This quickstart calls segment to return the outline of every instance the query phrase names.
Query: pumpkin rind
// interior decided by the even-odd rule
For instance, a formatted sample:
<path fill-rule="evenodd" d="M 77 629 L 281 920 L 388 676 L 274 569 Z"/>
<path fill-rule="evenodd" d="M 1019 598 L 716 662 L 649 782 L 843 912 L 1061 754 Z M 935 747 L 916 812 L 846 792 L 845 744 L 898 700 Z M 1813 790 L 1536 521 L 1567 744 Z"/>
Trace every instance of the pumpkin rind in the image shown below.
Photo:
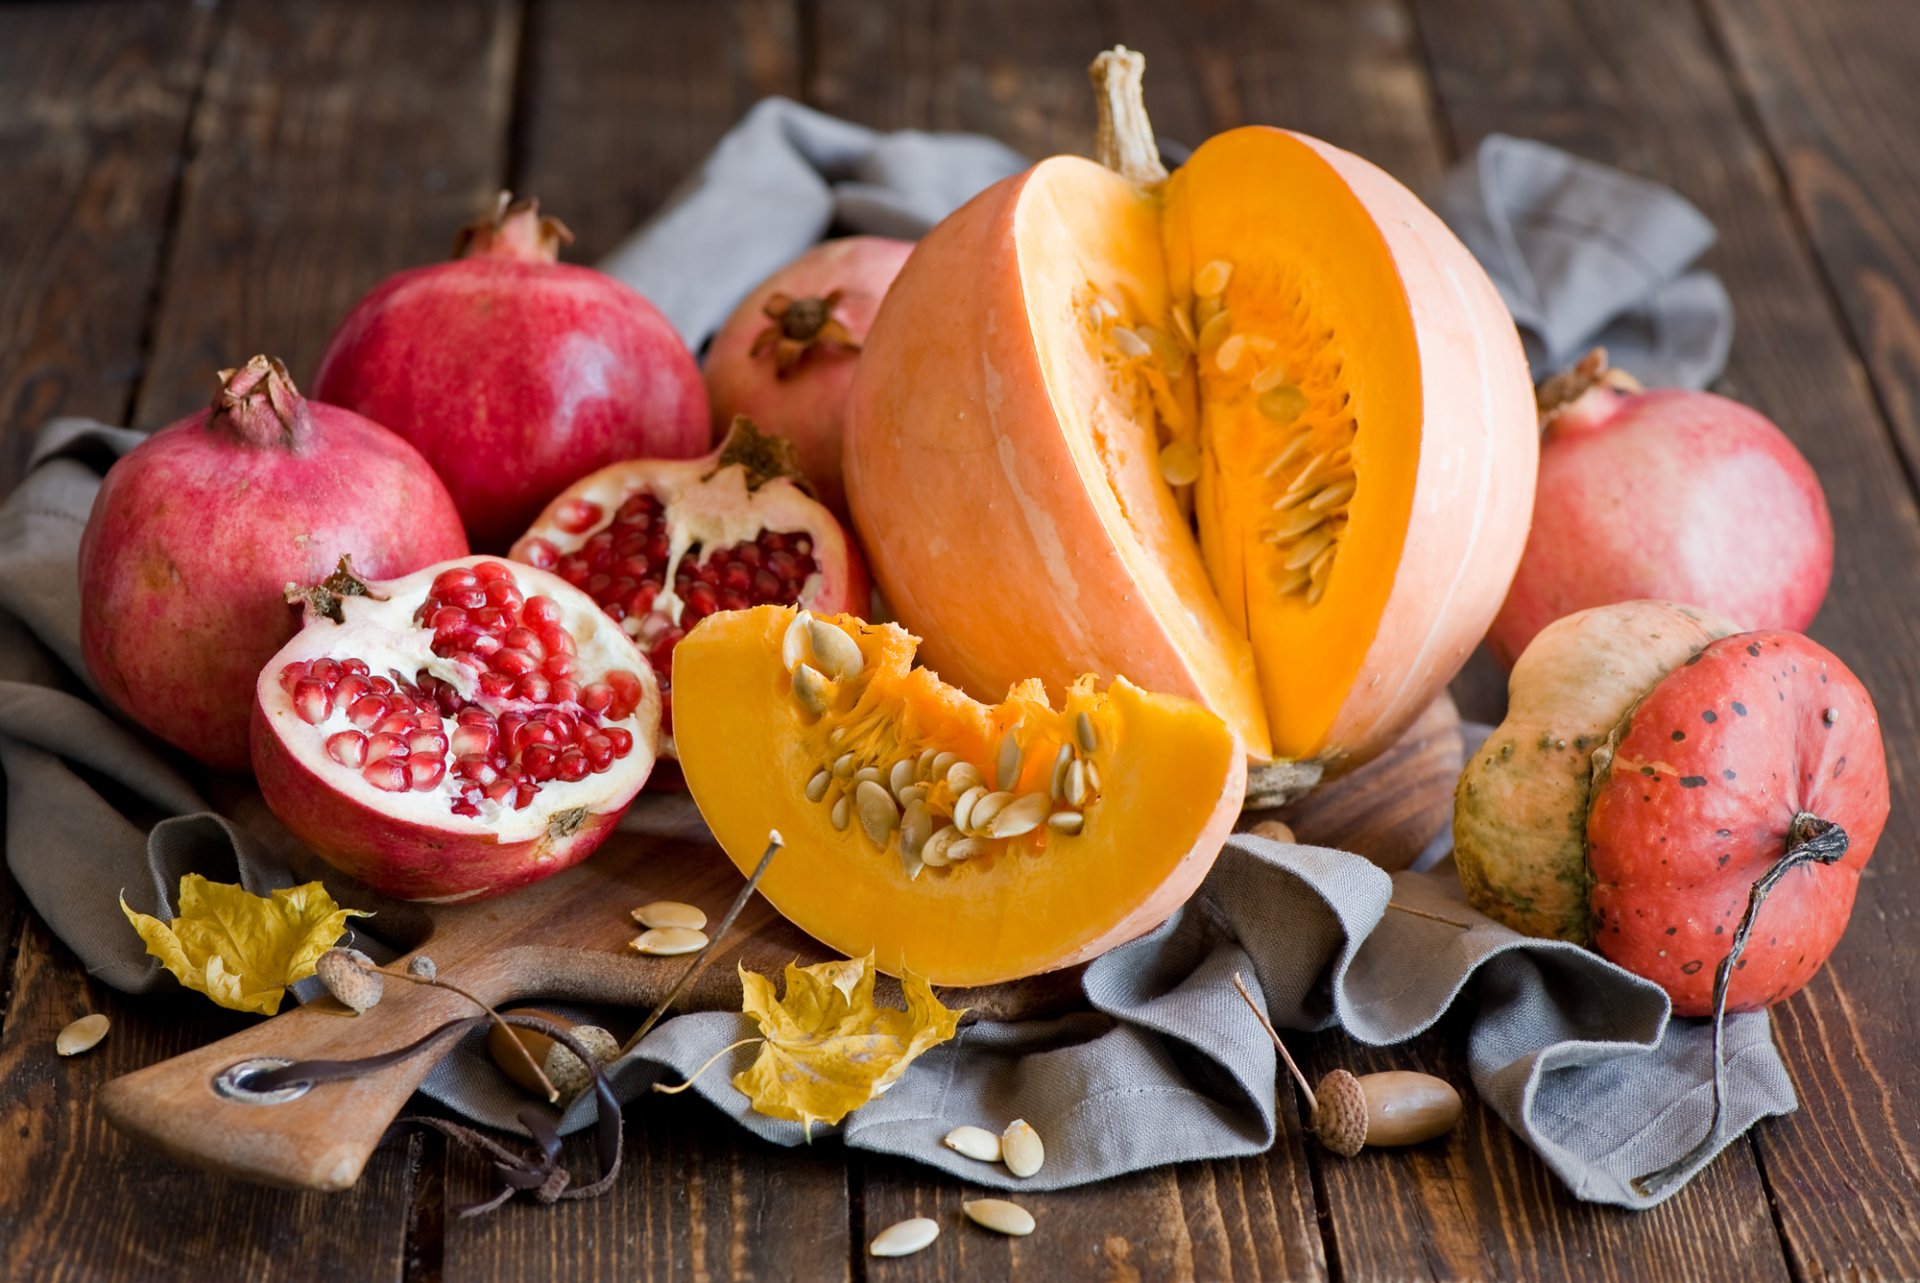
<path fill-rule="evenodd" d="M 1710 1015 L 1714 973 L 1745 911 L 1753 883 L 1787 852 L 1789 825 L 1802 812 L 1841 826 L 1849 837 L 1846 854 L 1830 865 L 1811 865 L 1790 871 L 1767 898 L 1729 985 L 1729 1011 L 1760 1009 L 1796 992 L 1818 971 L 1845 931 L 1862 869 L 1883 830 L 1889 806 L 1884 750 L 1873 703 L 1854 675 L 1834 656 L 1799 633 L 1749 632 L 1715 641 L 1660 681 L 1629 718 L 1596 781 L 1586 826 L 1596 945 L 1605 956 L 1666 988 L 1679 1015 Z"/>

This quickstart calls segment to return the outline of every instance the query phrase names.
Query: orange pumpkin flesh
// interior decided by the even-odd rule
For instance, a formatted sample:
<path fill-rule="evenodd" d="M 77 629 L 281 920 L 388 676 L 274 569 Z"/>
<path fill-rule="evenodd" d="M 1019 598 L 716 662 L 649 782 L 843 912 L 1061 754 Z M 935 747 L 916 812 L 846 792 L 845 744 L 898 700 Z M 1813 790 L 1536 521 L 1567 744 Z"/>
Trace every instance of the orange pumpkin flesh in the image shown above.
<path fill-rule="evenodd" d="M 972 692 L 998 691 L 1026 673 L 1060 686 L 1081 670 L 1118 675 L 1207 703 L 1233 726 L 1253 754 L 1353 766 L 1391 743 L 1463 663 L 1501 602 L 1525 541 L 1538 450 L 1531 387 L 1512 321 L 1483 272 L 1433 214 L 1383 172 L 1335 147 L 1282 130 L 1251 126 L 1212 138 L 1163 186 L 1073 157 L 1053 157 L 985 192 L 926 237 L 894 285 L 871 332 L 853 393 L 845 458 L 852 508 L 891 606 L 929 640 L 924 657 Z"/>
<path fill-rule="evenodd" d="M 833 949 L 855 958 L 871 951 L 889 974 L 910 970 L 940 984 L 973 987 L 1080 963 L 1153 927 L 1189 897 L 1206 873 L 1240 810 L 1245 752 L 1220 719 L 1192 701 L 1146 692 L 1122 680 L 1101 691 L 1090 677 L 1072 684 L 1055 710 L 1038 683 L 1021 683 L 997 706 L 982 705 L 912 663 L 917 641 L 898 627 L 838 616 L 812 620 L 858 644 L 858 672 L 796 692 L 797 666 L 832 673 L 808 639 L 808 621 L 791 608 L 769 606 L 711 616 L 676 648 L 673 673 L 681 766 L 689 789 L 719 842 L 744 872 L 756 865 L 772 828 L 786 840 L 762 881 L 761 892 L 789 919 Z M 985 778 L 980 789 L 1034 800 L 995 838 L 999 815 L 986 822 L 976 850 L 960 851 L 958 827 L 945 840 L 902 834 L 900 797 L 917 803 L 943 827 L 970 786 L 969 769 Z M 893 827 L 868 831 L 892 807 Z M 1041 809 L 1052 818 L 1020 831 Z"/>

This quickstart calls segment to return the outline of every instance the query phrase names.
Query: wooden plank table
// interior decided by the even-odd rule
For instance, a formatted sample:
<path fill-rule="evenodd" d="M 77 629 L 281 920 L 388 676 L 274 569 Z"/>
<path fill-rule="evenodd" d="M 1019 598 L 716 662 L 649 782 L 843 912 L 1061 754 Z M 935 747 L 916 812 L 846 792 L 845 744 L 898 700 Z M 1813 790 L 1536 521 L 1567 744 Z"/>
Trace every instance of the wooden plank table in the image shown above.
<path fill-rule="evenodd" d="M 1762 1125 L 1673 1201 L 1640 1216 L 1580 1204 L 1476 1101 L 1455 1138 L 1421 1151 L 1324 1162 L 1292 1113 L 1268 1156 L 1188 1165 L 1031 1200 L 1043 1229 L 1027 1241 L 952 1234 L 919 1258 L 873 1263 L 863 1241 L 894 1218 L 950 1209 L 973 1191 L 902 1161 L 762 1146 L 686 1097 L 630 1109 L 628 1174 L 607 1199 L 458 1222 L 447 1211 L 481 1192 L 487 1173 L 428 1137 L 383 1150 L 350 1194 L 297 1195 L 213 1181 L 137 1148 L 109 1129 L 91 1102 L 101 1081 L 238 1028 L 195 996 L 127 1000 L 92 982 L 0 878 L 6 983 L 0 1044 L 0 1277 L 10 1279 L 957 1278 L 1080 1279 L 1896 1279 L 1920 1277 L 1920 1003 L 1916 1003 L 1916 750 L 1920 750 L 1920 147 L 1920 24 L 1899 0 L 1214 0 L 495 0 L 491 3 L 224 0 L 0 8 L 0 486 L 17 482 L 34 430 L 51 415 L 82 412 L 153 428 L 205 401 L 212 369 L 265 349 L 308 371 L 336 316 L 368 285 L 396 267 L 439 257 L 451 230 L 502 184 L 538 194 L 579 233 L 574 256 L 589 261 L 615 244 L 756 97 L 779 92 L 880 127 L 976 128 L 1035 154 L 1090 146 L 1085 61 L 1118 39 L 1150 53 L 1150 101 L 1161 130 L 1189 140 L 1244 121 L 1285 122 L 1369 155 L 1418 188 L 1491 130 L 1540 137 L 1674 184 L 1721 227 L 1710 261 L 1731 288 L 1740 324 L 1725 387 L 1777 419 L 1820 470 L 1834 508 L 1840 566 L 1816 634 L 1858 670 L 1879 701 L 1896 807 L 1847 939 L 1820 979 L 1777 1012 L 1777 1035 L 1804 1101 L 1799 1114 Z M 1465 1082 L 1461 1031 L 1445 1027 L 1403 1048 L 1362 1050 L 1338 1035 L 1298 1039 L 1312 1073 L 1331 1067 L 1420 1067 Z M 56 1062 L 53 1033 L 87 1009 L 109 1013 L 114 1034 L 88 1058 Z M 1469 713 L 1498 715 L 1499 676 L 1477 662 L 1455 687 Z"/>

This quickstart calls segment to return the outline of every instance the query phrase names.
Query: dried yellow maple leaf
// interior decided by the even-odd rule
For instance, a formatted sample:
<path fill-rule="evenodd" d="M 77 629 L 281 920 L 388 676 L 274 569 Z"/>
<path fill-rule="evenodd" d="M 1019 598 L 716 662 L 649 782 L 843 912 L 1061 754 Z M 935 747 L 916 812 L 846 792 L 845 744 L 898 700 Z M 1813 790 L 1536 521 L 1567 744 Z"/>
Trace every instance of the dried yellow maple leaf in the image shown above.
<path fill-rule="evenodd" d="M 194 873 L 181 878 L 178 901 L 179 915 L 170 924 L 131 909 L 121 897 L 121 908 L 154 957 L 187 988 L 202 992 L 223 1008 L 275 1015 L 287 986 L 314 973 L 317 959 L 343 935 L 348 916 L 370 916 L 364 911 L 340 908 L 318 881 L 257 896 L 236 885 L 212 882 Z"/>
<path fill-rule="evenodd" d="M 926 979 L 910 975 L 902 979 L 906 1009 L 878 1008 L 873 999 L 875 973 L 869 957 L 785 969 L 785 995 L 776 1001 L 772 980 L 742 968 L 743 1011 L 757 1022 L 765 1038 L 754 1064 L 732 1080 L 761 1114 L 800 1122 L 809 1133 L 813 1122 L 835 1123 L 888 1088 L 920 1054 L 953 1036 L 960 1012 L 947 1009 L 935 998 Z"/>

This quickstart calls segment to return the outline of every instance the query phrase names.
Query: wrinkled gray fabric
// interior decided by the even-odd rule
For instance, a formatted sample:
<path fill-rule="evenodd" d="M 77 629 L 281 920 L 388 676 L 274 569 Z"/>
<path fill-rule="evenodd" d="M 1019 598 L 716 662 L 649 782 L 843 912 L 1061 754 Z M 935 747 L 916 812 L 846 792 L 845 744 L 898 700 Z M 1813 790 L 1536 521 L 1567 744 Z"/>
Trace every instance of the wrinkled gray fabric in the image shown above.
<path fill-rule="evenodd" d="M 1048 1141 L 1048 1165 L 1022 1188 L 1061 1188 L 1167 1162 L 1262 1152 L 1278 1134 L 1278 1109 L 1294 1107 L 1271 1046 L 1229 983 L 1241 970 L 1282 1027 L 1313 1031 L 1338 1025 L 1363 1043 L 1399 1043 L 1453 1010 L 1466 1032 L 1474 1087 L 1582 1198 L 1642 1207 L 1628 1180 L 1678 1157 L 1707 1129 L 1708 1033 L 1699 1021 L 1673 1021 L 1660 990 L 1571 945 L 1523 939 L 1467 910 L 1448 870 L 1388 876 L 1355 855 L 1240 836 L 1231 842 L 1196 899 L 1160 929 L 1099 959 L 1085 974 L 1086 1011 L 1047 1021 L 972 1024 L 838 1129 L 845 1145 L 910 1157 L 988 1185 L 1014 1182 L 938 1145 L 951 1125 L 1029 1119 Z M 0 509 L 0 762 L 8 787 L 6 862 L 38 912 L 101 980 L 131 993 L 172 985 L 121 917 L 116 901 L 168 918 L 180 874 L 192 870 L 262 892 L 312 877 L 312 861 L 273 823 L 246 782 L 204 773 L 102 710 L 87 692 L 78 653 L 77 546 L 100 473 L 138 434 L 66 420 L 45 429 L 30 478 Z M 928 135 L 884 138 L 777 101 L 756 108 L 690 187 L 617 259 L 665 299 L 677 272 L 716 294 L 739 293 L 832 224 L 910 232 L 1018 162 L 998 144 Z M 667 1020 L 613 1074 L 624 1099 L 692 1070 L 747 1031 L 743 1016 L 712 1012 Z M 1729 1024 L 1732 1135 L 1797 1103 L 1763 1013 Z M 476 1120 L 511 1129 L 525 1099 L 506 1087 L 470 1041 L 428 1077 L 426 1093 Z M 728 1080 L 753 1054 L 744 1050 L 700 1080 L 698 1091 L 759 1136 L 799 1144 L 800 1128 L 750 1113 Z M 774 219 L 726 226 L 757 249 L 708 238 L 728 205 L 716 183 L 774 187 L 762 208 L 804 212 L 804 227 Z M 645 798 L 621 824 L 630 831 L 686 834 L 700 823 L 685 798 Z M 1475 922 L 1467 931 L 1383 910 L 1389 896 Z M 719 306 L 675 314 L 690 336 L 725 314 Z M 392 956 L 367 930 L 394 923 L 360 924 L 362 947 Z M 639 1013 L 610 1013 L 616 1033 L 637 1024 Z M 587 1121 L 576 1105 L 568 1129 Z"/>
<path fill-rule="evenodd" d="M 1434 206 L 1486 268 L 1519 325 L 1536 380 L 1573 364 L 1590 346 L 1605 345 L 1614 366 L 1631 372 L 1649 386 L 1704 387 L 1722 372 L 1734 330 L 1731 302 L 1712 272 L 1686 270 L 1717 238 L 1713 226 L 1690 202 L 1669 189 L 1539 142 L 1493 134 L 1447 175 L 1434 196 Z"/>

